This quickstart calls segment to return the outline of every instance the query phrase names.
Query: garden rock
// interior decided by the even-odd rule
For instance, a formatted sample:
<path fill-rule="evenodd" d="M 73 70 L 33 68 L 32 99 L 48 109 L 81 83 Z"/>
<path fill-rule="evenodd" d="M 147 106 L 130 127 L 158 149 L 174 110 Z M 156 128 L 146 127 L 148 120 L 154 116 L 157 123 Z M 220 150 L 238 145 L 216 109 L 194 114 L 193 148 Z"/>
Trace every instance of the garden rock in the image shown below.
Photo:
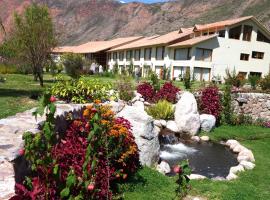
<path fill-rule="evenodd" d="M 248 160 L 252 162 L 255 162 L 255 159 L 253 154 L 250 150 L 246 149 L 242 151 L 237 155 L 240 156 L 244 156 L 248 157 Z"/>
<path fill-rule="evenodd" d="M 207 114 L 204 114 L 200 115 L 200 120 L 201 130 L 206 132 L 210 132 L 215 126 L 216 120 L 215 116 Z"/>
<path fill-rule="evenodd" d="M 165 120 L 160 120 L 161 125 L 164 127 L 166 127 L 167 123 Z"/>
<path fill-rule="evenodd" d="M 197 107 L 197 103 L 195 98 L 194 95 L 189 92 L 185 92 L 181 95 L 181 99 L 177 102 L 175 110 L 175 121 L 177 126 L 179 130 L 179 132 L 187 134 L 191 136 L 195 135 L 198 133 L 200 126 L 200 118 Z"/>
<path fill-rule="evenodd" d="M 234 154 L 235 153 L 238 153 L 244 150 L 246 150 L 246 148 L 240 144 L 237 144 L 233 149 Z"/>
<path fill-rule="evenodd" d="M 209 136 L 201 136 L 200 139 L 201 140 L 205 142 L 208 142 L 210 140 Z"/>
<path fill-rule="evenodd" d="M 237 174 L 239 172 L 244 171 L 244 167 L 241 165 L 236 165 L 238 166 L 234 166 L 230 168 L 230 173 Z"/>
<path fill-rule="evenodd" d="M 132 131 L 135 138 L 136 144 L 138 145 L 140 161 L 142 165 L 151 166 L 158 162 L 159 156 L 160 147 L 158 137 L 158 133 L 156 128 L 154 128 L 153 118 L 148 115 L 147 114 L 140 106 L 125 106 L 125 107 L 121 112 L 116 115 L 119 117 L 123 117 L 128 120 L 129 120 L 132 126 Z"/>
<path fill-rule="evenodd" d="M 176 121 L 169 120 L 171 121 L 167 121 L 166 128 L 173 132 L 177 133 L 178 132 L 179 132 L 178 128 L 175 122 Z"/>
<path fill-rule="evenodd" d="M 160 120 L 154 120 L 154 125 L 160 128 L 162 128 L 162 125 Z"/>
<path fill-rule="evenodd" d="M 193 136 L 192 135 L 191 140 L 196 142 L 200 142 L 200 137 L 198 136 Z"/>
<path fill-rule="evenodd" d="M 190 177 L 189 178 L 192 180 L 200 180 L 208 178 L 204 176 L 199 174 L 192 174 L 188 176 Z"/>
<path fill-rule="evenodd" d="M 229 175 L 225 178 L 230 181 L 231 180 L 237 179 L 239 177 L 233 173 L 229 173 Z"/>
<path fill-rule="evenodd" d="M 241 165 L 246 169 L 249 170 L 253 169 L 255 166 L 255 164 L 251 162 L 245 161 L 241 161 L 240 164 Z"/>
<path fill-rule="evenodd" d="M 170 172 L 171 171 L 170 167 L 168 163 L 164 161 L 160 161 L 162 162 L 158 165 L 157 165 L 156 169 L 158 169 L 156 170 L 165 175 L 166 174 Z"/>

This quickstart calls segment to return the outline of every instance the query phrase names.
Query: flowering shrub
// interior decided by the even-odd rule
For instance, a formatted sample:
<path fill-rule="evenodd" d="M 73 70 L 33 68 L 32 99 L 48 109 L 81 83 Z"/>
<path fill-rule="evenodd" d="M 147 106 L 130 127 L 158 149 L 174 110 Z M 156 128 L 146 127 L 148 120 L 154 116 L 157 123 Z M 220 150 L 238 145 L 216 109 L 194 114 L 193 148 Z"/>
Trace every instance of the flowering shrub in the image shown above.
<path fill-rule="evenodd" d="M 155 102 L 156 102 L 160 100 L 166 100 L 172 103 L 176 103 L 176 98 L 177 94 L 180 90 L 176 87 L 170 82 L 166 82 L 160 89 L 156 94 L 154 97 Z"/>
<path fill-rule="evenodd" d="M 218 120 L 220 117 L 221 111 L 222 109 L 221 102 L 218 90 L 218 88 L 214 86 L 210 86 L 205 88 L 202 90 L 202 93 L 200 101 L 200 111 L 201 109 L 202 113 L 214 115 Z"/>
<path fill-rule="evenodd" d="M 270 121 L 264 123 L 264 127 L 269 128 L 270 128 Z"/>
<path fill-rule="evenodd" d="M 190 180 L 188 176 L 191 174 L 191 169 L 189 166 L 188 160 L 183 160 L 180 164 L 173 167 L 173 172 L 178 175 L 178 178 L 176 182 L 178 185 L 176 191 L 175 189 L 176 195 L 176 196 L 181 199 L 186 196 L 191 187 L 189 181 L 190 183 Z"/>
<path fill-rule="evenodd" d="M 47 118 L 42 132 L 35 135 L 29 132 L 24 135 L 25 145 L 24 154 L 26 159 L 30 164 L 33 171 L 33 177 L 26 177 L 23 184 L 16 183 L 16 198 L 21 199 L 112 199 L 111 185 L 116 182 L 125 179 L 136 171 L 139 165 L 138 149 L 131 131 L 131 126 L 129 122 L 123 118 L 116 118 L 110 107 L 101 105 L 99 101 L 95 101 L 95 103 L 86 107 L 81 118 L 71 121 L 67 131 L 63 134 L 54 133 L 54 128 L 55 124 L 54 115 L 56 107 L 52 102 L 48 101 L 49 97 L 43 101 L 48 102 L 47 107 L 48 109 Z"/>
<path fill-rule="evenodd" d="M 145 82 L 143 83 L 139 85 L 138 85 L 137 90 L 138 94 L 139 92 L 145 100 L 150 102 L 152 101 L 155 94 L 155 91 L 153 87 L 150 83 Z"/>

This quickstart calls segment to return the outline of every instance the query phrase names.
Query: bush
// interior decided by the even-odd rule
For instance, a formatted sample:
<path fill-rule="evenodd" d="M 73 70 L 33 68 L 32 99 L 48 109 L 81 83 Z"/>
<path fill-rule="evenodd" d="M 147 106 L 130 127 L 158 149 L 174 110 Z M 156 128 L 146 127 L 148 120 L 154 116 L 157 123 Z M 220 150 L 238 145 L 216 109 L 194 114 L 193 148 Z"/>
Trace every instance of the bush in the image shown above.
<path fill-rule="evenodd" d="M 258 83 L 259 83 L 260 77 L 261 76 L 255 75 L 249 75 L 248 79 L 250 84 L 253 90 L 254 89 L 255 90 Z"/>
<path fill-rule="evenodd" d="M 210 114 L 215 116 L 217 120 L 220 119 L 220 115 L 222 108 L 220 99 L 219 92 L 218 88 L 215 86 L 211 86 L 204 88 L 202 91 L 200 102 L 200 109 L 202 113 L 206 114 Z"/>
<path fill-rule="evenodd" d="M 66 73 L 72 77 L 72 78 L 76 78 L 80 75 L 83 68 L 83 59 L 81 55 L 72 53 L 68 53 L 61 56 L 61 61 L 65 67 Z"/>
<path fill-rule="evenodd" d="M 140 84 L 137 87 L 137 92 L 141 94 L 143 98 L 147 101 L 152 102 L 153 98 L 155 94 L 155 91 L 153 87 L 150 83 L 145 82 Z"/>
<path fill-rule="evenodd" d="M 0 65 L 0 74 L 14 74 L 19 73 L 19 72 L 16 66 L 15 65 L 1 64 Z"/>
<path fill-rule="evenodd" d="M 16 183 L 16 196 L 13 198 L 22 199 L 112 199 L 113 191 L 111 189 L 115 183 L 126 180 L 127 177 L 133 175 L 139 167 L 139 162 L 138 149 L 131 131 L 131 127 L 129 122 L 123 118 L 116 118 L 113 112 L 108 107 L 100 105 L 98 100 L 92 105 L 87 107 L 83 112 L 83 117 L 72 121 L 65 133 L 60 135 L 54 131 L 55 122 L 54 115 L 57 107 L 47 99 L 49 98 L 44 98 L 49 112 L 46 113 L 47 118 L 41 133 L 33 134 L 28 132 L 24 134 L 23 138 L 25 142 L 25 147 L 19 152 L 24 152 L 24 157 L 30 164 L 32 171 L 31 176 L 26 178 L 23 184 Z"/>
<path fill-rule="evenodd" d="M 98 99 L 103 100 L 101 101 L 113 100 L 116 98 L 116 94 L 111 90 L 113 89 L 112 84 L 111 84 L 107 82 L 103 82 L 97 79 L 89 79 L 85 77 L 81 77 L 80 79 L 76 80 L 71 80 L 67 81 L 61 80 L 52 85 L 51 89 L 51 93 L 55 96 L 62 100 L 69 102 L 78 103 L 86 103 L 93 102 L 93 100 Z"/>
<path fill-rule="evenodd" d="M 223 106 L 222 111 L 222 122 L 226 124 L 230 124 L 229 125 L 233 124 L 233 119 L 232 121 L 233 114 L 232 116 L 233 112 L 231 105 L 231 90 L 232 86 L 231 85 L 227 85 L 226 84 L 225 89 L 223 96 L 222 102 Z"/>
<path fill-rule="evenodd" d="M 165 100 L 160 100 L 159 102 L 154 105 L 151 106 L 146 109 L 146 112 L 155 119 L 160 119 L 169 120 L 174 118 L 174 109 L 171 103 Z"/>
<path fill-rule="evenodd" d="M 242 74 L 238 74 L 237 76 L 235 69 L 231 72 L 230 73 L 229 69 L 226 69 L 226 78 L 223 79 L 225 79 L 225 83 L 236 87 L 238 88 L 244 85 L 246 81 L 244 76 Z"/>
<path fill-rule="evenodd" d="M 154 88 L 155 91 L 158 91 L 160 88 L 160 82 L 158 77 L 156 73 L 155 72 L 151 72 L 150 75 L 150 80 L 151 84 Z"/>
<path fill-rule="evenodd" d="M 130 101 L 134 96 L 134 86 L 130 78 L 126 77 L 127 76 L 122 76 L 120 80 L 116 83 L 116 88 L 119 94 L 119 98 L 122 100 L 126 101 Z"/>
<path fill-rule="evenodd" d="M 263 79 L 261 79 L 260 84 L 260 85 L 263 91 L 264 90 L 270 90 L 270 73 L 266 75 L 265 75 Z"/>
<path fill-rule="evenodd" d="M 154 97 L 154 101 L 156 102 L 160 100 L 166 100 L 172 103 L 176 103 L 176 98 L 177 94 L 180 90 L 171 83 L 173 82 L 166 82 L 155 95 Z"/>
<path fill-rule="evenodd" d="M 186 72 L 185 72 L 183 80 L 184 82 L 185 89 L 190 89 L 191 87 L 191 83 L 192 85 L 191 80 L 190 68 L 186 68 Z"/>

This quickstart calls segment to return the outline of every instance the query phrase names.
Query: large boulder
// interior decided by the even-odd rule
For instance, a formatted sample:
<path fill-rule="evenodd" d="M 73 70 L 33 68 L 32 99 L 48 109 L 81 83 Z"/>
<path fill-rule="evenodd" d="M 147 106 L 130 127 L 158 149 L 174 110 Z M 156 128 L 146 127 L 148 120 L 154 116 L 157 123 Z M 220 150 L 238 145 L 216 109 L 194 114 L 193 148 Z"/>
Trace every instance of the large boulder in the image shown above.
<path fill-rule="evenodd" d="M 215 126 L 216 122 L 216 120 L 215 116 L 208 114 L 201 114 L 200 117 L 201 130 L 206 132 L 210 132 Z"/>
<path fill-rule="evenodd" d="M 197 134 L 199 130 L 200 126 L 200 116 L 198 112 L 196 99 L 195 99 L 194 95 L 189 92 L 185 92 L 181 95 L 181 99 L 177 102 L 175 109 L 175 121 L 180 133 L 184 133 L 189 135 L 192 136 Z"/>
<path fill-rule="evenodd" d="M 139 155 L 141 164 L 144 165 L 148 166 L 152 166 L 158 162 L 159 156 L 160 147 L 158 137 L 158 133 L 157 129 L 154 128 L 153 118 L 148 115 L 147 114 L 144 110 L 143 106 L 139 105 L 135 105 L 137 106 L 125 106 L 123 110 L 116 115 L 119 117 L 123 117 L 128 120 L 129 120 L 132 126 L 132 132 L 135 138 L 135 141 L 138 146 L 139 150 Z"/>

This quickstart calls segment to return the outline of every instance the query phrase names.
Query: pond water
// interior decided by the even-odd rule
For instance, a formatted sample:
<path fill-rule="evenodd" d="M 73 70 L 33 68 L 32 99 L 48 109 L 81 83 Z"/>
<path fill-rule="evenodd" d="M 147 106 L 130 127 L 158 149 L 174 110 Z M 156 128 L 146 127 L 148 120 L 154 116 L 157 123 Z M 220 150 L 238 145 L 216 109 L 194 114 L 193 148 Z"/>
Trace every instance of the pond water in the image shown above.
<path fill-rule="evenodd" d="M 161 151 L 160 156 L 161 160 L 168 162 L 170 166 L 173 166 L 183 159 L 188 159 L 192 169 L 192 173 L 202 175 L 208 177 L 208 178 L 221 177 L 225 178 L 229 173 L 230 167 L 235 166 L 238 164 L 236 155 L 223 145 L 215 143 L 205 142 L 200 143 L 189 143 L 185 144 L 183 143 L 171 144 L 167 144 L 161 145 Z"/>

